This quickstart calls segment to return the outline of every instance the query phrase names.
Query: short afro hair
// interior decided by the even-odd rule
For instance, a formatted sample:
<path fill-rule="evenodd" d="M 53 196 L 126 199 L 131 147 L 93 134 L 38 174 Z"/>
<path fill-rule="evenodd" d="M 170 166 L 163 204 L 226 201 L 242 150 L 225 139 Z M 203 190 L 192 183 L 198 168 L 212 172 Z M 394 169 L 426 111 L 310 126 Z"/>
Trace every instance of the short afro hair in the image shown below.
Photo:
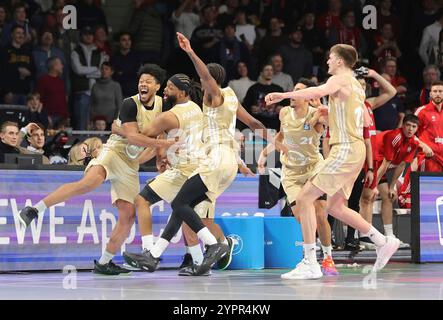
<path fill-rule="evenodd" d="M 158 84 L 162 85 L 163 84 L 165 80 L 167 75 L 166 71 L 159 66 L 155 64 L 145 64 L 139 69 L 138 74 L 139 78 L 144 74 L 148 74 L 155 78 Z"/>

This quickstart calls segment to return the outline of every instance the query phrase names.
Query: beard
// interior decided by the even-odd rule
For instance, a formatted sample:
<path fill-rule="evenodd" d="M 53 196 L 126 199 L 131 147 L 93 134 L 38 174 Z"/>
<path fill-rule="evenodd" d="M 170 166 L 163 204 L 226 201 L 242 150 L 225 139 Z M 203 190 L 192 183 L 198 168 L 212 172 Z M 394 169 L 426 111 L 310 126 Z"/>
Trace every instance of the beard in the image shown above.
<path fill-rule="evenodd" d="M 438 104 L 442 103 L 443 99 L 443 98 L 433 98 L 431 99 L 433 103 L 438 105 Z"/>
<path fill-rule="evenodd" d="M 164 109 L 167 110 L 168 110 L 175 106 L 177 102 L 177 97 L 175 96 L 169 96 L 165 99 L 164 100 Z"/>

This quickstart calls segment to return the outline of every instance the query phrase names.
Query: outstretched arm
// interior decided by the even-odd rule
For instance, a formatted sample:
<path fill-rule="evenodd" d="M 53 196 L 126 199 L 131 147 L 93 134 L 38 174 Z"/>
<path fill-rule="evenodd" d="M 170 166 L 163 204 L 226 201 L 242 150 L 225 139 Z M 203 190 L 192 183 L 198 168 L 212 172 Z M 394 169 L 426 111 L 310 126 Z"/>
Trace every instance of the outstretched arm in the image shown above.
<path fill-rule="evenodd" d="M 317 87 L 312 87 L 300 90 L 283 93 L 272 93 L 268 94 L 265 98 L 267 105 L 275 104 L 285 99 L 300 99 L 305 100 L 318 99 L 324 96 L 330 95 L 336 93 L 340 88 L 340 81 L 338 76 L 331 76 L 326 83 Z"/>
<path fill-rule="evenodd" d="M 177 37 L 180 48 L 187 53 L 193 63 L 198 74 L 201 80 L 202 86 L 206 93 L 212 97 L 221 96 L 220 88 L 215 80 L 211 75 L 206 65 L 196 54 L 192 48 L 190 43 L 188 39 L 181 33 L 177 32 Z"/>

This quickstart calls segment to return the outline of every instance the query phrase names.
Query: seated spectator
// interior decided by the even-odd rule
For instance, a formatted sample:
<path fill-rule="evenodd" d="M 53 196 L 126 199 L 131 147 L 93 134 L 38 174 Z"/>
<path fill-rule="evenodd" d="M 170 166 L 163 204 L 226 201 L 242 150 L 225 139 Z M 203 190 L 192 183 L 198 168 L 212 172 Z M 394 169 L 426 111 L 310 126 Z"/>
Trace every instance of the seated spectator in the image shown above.
<path fill-rule="evenodd" d="M 341 14 L 341 19 L 342 23 L 337 27 L 332 27 L 328 38 L 329 46 L 332 46 L 339 43 L 342 44 L 347 44 L 352 46 L 357 49 L 359 54 L 362 56 L 366 56 L 367 45 L 366 41 L 362 33 L 360 28 L 356 24 L 356 15 L 354 11 L 348 9 Z"/>
<path fill-rule="evenodd" d="M 398 16 L 392 13 L 392 0 L 380 0 L 377 12 L 377 23 L 380 27 L 388 23 L 392 26 L 393 33 L 396 38 L 400 38 L 401 34 L 400 33 L 400 20 Z"/>
<path fill-rule="evenodd" d="M 96 131 L 106 131 L 107 129 L 107 127 L 106 116 L 100 115 L 98 115 L 93 118 L 93 130 Z"/>
<path fill-rule="evenodd" d="M 305 47 L 302 41 L 303 39 L 303 35 L 301 27 L 297 27 L 293 29 L 289 36 L 290 42 L 280 47 L 279 51 L 283 59 L 284 66 L 283 71 L 291 76 L 294 82 L 300 78 L 310 76 L 313 72 L 313 62 L 312 53 L 307 49 Z"/>
<path fill-rule="evenodd" d="M 3 35 L 3 31 L 6 25 L 7 11 L 5 6 L 1 5 L 0 6 L 0 39 L 2 39 Z"/>
<path fill-rule="evenodd" d="M 57 0 L 52 3 L 52 7 L 48 10 L 44 19 L 43 29 L 47 30 L 51 30 L 54 32 L 57 25 L 57 19 L 56 15 L 58 10 L 63 8 L 66 4 L 66 0 Z"/>
<path fill-rule="evenodd" d="M 35 69 L 35 79 L 37 80 L 48 72 L 47 63 L 48 58 L 55 57 L 59 58 L 63 66 L 63 74 L 62 78 L 67 84 L 67 79 L 69 76 L 69 69 L 66 68 L 66 59 L 62 50 L 54 46 L 54 39 L 53 34 L 47 30 L 43 31 L 40 37 L 40 45 L 33 50 L 32 53 L 34 61 Z"/>
<path fill-rule="evenodd" d="M 121 88 L 118 82 L 112 81 L 113 67 L 109 62 L 104 62 L 101 66 L 101 77 L 93 86 L 91 92 L 91 104 L 90 108 L 91 112 L 90 118 L 92 119 L 99 115 L 105 115 L 108 126 L 110 126 L 117 117 L 123 100 Z"/>
<path fill-rule="evenodd" d="M 315 24 L 315 17 L 316 17 L 314 12 L 308 12 L 303 16 L 301 25 L 302 27 L 302 32 L 304 36 L 304 43 L 306 48 L 310 50 L 313 56 L 313 62 L 314 66 L 319 66 L 323 62 L 324 52 L 325 52 L 324 48 L 326 45 L 323 33 L 321 32 Z"/>
<path fill-rule="evenodd" d="M 111 45 L 108 40 L 108 32 L 106 28 L 102 25 L 100 25 L 95 28 L 94 37 L 94 42 L 99 51 L 103 53 L 103 54 L 107 56 L 108 61 L 110 56 L 111 58 L 112 52 Z"/>
<path fill-rule="evenodd" d="M 397 61 L 398 60 L 394 57 L 388 57 L 383 60 L 382 65 L 382 72 L 387 74 L 390 78 L 391 84 L 396 88 L 398 96 L 401 98 L 404 98 L 408 91 L 408 86 L 407 82 L 405 78 L 398 74 Z"/>
<path fill-rule="evenodd" d="M 321 32 L 322 32 L 325 39 L 329 38 L 331 32 L 334 28 L 338 30 L 341 26 L 341 21 L 340 17 L 342 6 L 341 0 L 328 0 L 328 11 L 324 14 L 319 16 L 317 21 L 317 25 Z"/>
<path fill-rule="evenodd" d="M 48 115 L 46 111 L 43 107 L 43 105 L 40 99 L 40 95 L 37 91 L 33 93 L 28 95 L 26 104 L 28 108 L 27 112 L 25 112 L 21 120 L 21 126 L 25 126 L 31 123 L 38 123 L 42 124 L 42 126 L 46 128 L 49 124 L 49 120 Z"/>
<path fill-rule="evenodd" d="M 429 65 L 423 69 L 423 80 L 424 84 L 420 92 L 419 98 L 420 102 L 420 106 L 422 106 L 428 104 L 430 100 L 430 93 L 431 85 L 435 82 L 441 80 L 441 73 L 439 69 L 436 65 Z"/>
<path fill-rule="evenodd" d="M 12 39 L 11 43 L 0 51 L 0 88 L 3 92 L 3 94 L 12 94 L 13 104 L 26 105 L 26 96 L 31 90 L 34 71 L 34 65 L 32 59 L 32 53 L 29 47 L 24 45 L 25 41 L 25 31 L 23 27 L 19 26 L 15 26 L 12 31 Z"/>
<path fill-rule="evenodd" d="M 251 80 L 250 79 L 248 75 L 248 67 L 245 62 L 240 61 L 237 65 L 237 72 L 240 77 L 238 79 L 229 81 L 228 86 L 233 89 L 240 103 L 243 103 L 243 101 L 245 97 L 248 90 L 255 82 Z"/>
<path fill-rule="evenodd" d="M 402 54 L 396 41 L 392 26 L 390 23 L 385 23 L 387 24 L 382 25 L 381 32 L 375 36 L 374 41 L 374 45 L 375 49 L 373 52 L 376 60 L 375 63 L 379 63 L 383 61 L 387 57 L 392 57 L 399 58 Z"/>
<path fill-rule="evenodd" d="M 61 78 L 64 69 L 61 60 L 55 56 L 47 60 L 48 73 L 43 76 L 38 80 L 36 90 L 40 95 L 43 104 L 43 108 L 47 113 L 49 117 L 49 127 L 56 127 L 61 120 L 68 118 L 67 99 L 67 94 L 64 81 Z"/>
<path fill-rule="evenodd" d="M 247 22 L 246 14 L 244 10 L 240 9 L 236 12 L 235 18 L 236 28 L 236 35 L 238 40 L 243 42 L 250 51 L 252 50 L 256 39 L 256 35 L 255 26 Z"/>
<path fill-rule="evenodd" d="M 275 54 L 271 56 L 270 60 L 270 64 L 271 64 L 273 68 L 274 74 L 272 81 L 272 83 L 273 83 L 283 88 L 284 92 L 291 91 L 293 90 L 294 86 L 293 80 L 292 79 L 290 75 L 283 72 L 283 65 L 284 67 L 282 56 L 279 54 Z"/>
<path fill-rule="evenodd" d="M 217 48 L 218 52 L 218 62 L 225 68 L 226 72 L 226 82 L 234 79 L 237 72 L 236 69 L 237 62 L 244 61 L 248 66 L 250 61 L 250 56 L 249 51 L 244 43 L 239 41 L 236 36 L 235 31 L 235 24 L 227 24 L 224 29 L 224 36 L 218 44 Z"/>
<path fill-rule="evenodd" d="M 396 129 L 401 127 L 403 123 L 403 118 L 405 117 L 405 113 L 404 106 L 402 101 L 397 94 L 391 99 L 383 105 L 373 111 L 374 114 L 376 127 L 377 131 L 383 131 Z M 390 75 L 385 74 L 381 74 L 387 81 L 391 81 Z M 380 88 L 380 94 L 383 93 L 384 88 Z"/>
<path fill-rule="evenodd" d="M 199 57 L 206 63 L 213 62 L 213 57 L 218 56 L 217 47 L 218 42 L 223 38 L 223 30 L 217 25 L 216 20 L 217 16 L 216 12 L 216 8 L 212 5 L 206 5 L 201 9 L 202 19 L 202 24 L 194 30 L 191 38 L 191 42 L 192 46 L 195 50 Z"/>
<path fill-rule="evenodd" d="M 244 108 L 253 116 L 264 124 L 266 128 L 273 129 L 278 131 L 280 128 L 279 112 L 284 105 L 286 101 L 282 101 L 281 103 L 272 105 L 266 105 L 265 100 L 266 95 L 272 92 L 283 92 L 283 89 L 279 86 L 272 83 L 273 73 L 272 65 L 265 65 L 262 69 L 258 82 L 250 87 L 243 102 Z"/>
<path fill-rule="evenodd" d="M 71 54 L 72 78 L 72 92 L 74 96 L 73 116 L 73 125 L 76 130 L 86 130 L 89 123 L 91 90 L 97 79 L 101 77 L 100 67 L 105 60 L 105 56 L 98 50 L 94 43 L 94 36 L 91 28 L 85 26 L 81 31 L 81 37 L 80 42 Z"/>
<path fill-rule="evenodd" d="M 119 45 L 119 49 L 111 58 L 110 62 L 114 69 L 113 79 L 119 83 L 122 89 L 123 97 L 126 98 L 132 96 L 137 91 L 138 81 L 137 73 L 142 63 L 142 59 L 138 53 L 132 49 L 132 44 L 131 35 L 126 32 L 122 32 L 119 36 L 118 41 Z"/>
<path fill-rule="evenodd" d="M 0 131 L 0 163 L 5 163 L 5 154 L 9 154 L 11 153 L 15 154 L 19 154 L 20 152 L 18 148 L 18 143 L 19 129 L 17 123 L 7 121 L 1 124 Z"/>
<path fill-rule="evenodd" d="M 443 7 L 437 13 L 435 22 L 432 24 L 426 27 L 423 31 L 419 48 L 419 53 L 421 58 L 425 65 L 432 64 L 436 64 L 438 61 L 438 54 L 439 48 L 438 48 L 440 33 L 443 27 Z"/>
<path fill-rule="evenodd" d="M 42 124 L 38 124 L 38 128 L 31 129 L 27 137 L 27 142 L 30 144 L 25 148 L 19 146 L 20 153 L 25 154 L 33 154 L 42 155 L 42 164 L 50 164 L 49 158 L 45 154 L 44 145 L 45 147 L 45 140 L 46 134 L 45 129 Z"/>
<path fill-rule="evenodd" d="M 18 26 L 23 28 L 24 33 L 23 44 L 31 45 L 35 44 L 37 38 L 37 34 L 35 30 L 30 25 L 29 20 L 27 16 L 25 4 L 19 3 L 13 9 L 13 20 L 9 23 L 5 25 L 2 31 L 2 36 L 0 44 L 3 48 L 11 44 L 14 29 Z"/>
<path fill-rule="evenodd" d="M 103 10 L 98 6 L 94 0 L 79 0 L 77 5 L 78 27 L 80 29 L 84 27 L 89 27 L 94 28 L 98 25 L 103 25 L 107 30 L 107 24 L 106 17 Z"/>
<path fill-rule="evenodd" d="M 182 33 L 186 38 L 190 39 L 194 31 L 200 24 L 200 18 L 198 14 L 194 13 L 194 10 L 198 9 L 198 0 L 180 0 L 181 4 L 172 14 L 172 20 L 175 26 L 176 31 Z"/>
<path fill-rule="evenodd" d="M 282 28 L 283 24 L 278 17 L 271 17 L 269 24 L 269 28 L 264 37 L 260 40 L 257 48 L 259 60 L 259 64 L 261 65 L 265 64 L 270 56 L 278 51 L 278 49 L 287 41 L 287 37 L 283 33 Z"/>

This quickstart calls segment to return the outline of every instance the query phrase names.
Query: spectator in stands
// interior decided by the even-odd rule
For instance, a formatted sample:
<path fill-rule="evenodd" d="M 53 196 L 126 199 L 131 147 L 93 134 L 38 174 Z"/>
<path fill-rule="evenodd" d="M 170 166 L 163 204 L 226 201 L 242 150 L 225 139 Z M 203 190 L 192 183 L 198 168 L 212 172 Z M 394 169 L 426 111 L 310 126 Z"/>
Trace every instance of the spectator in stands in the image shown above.
<path fill-rule="evenodd" d="M 20 153 L 18 147 L 17 149 L 18 143 L 19 129 L 17 123 L 7 121 L 1 124 L 0 131 L 0 163 L 4 163 L 5 159 L 4 154 L 14 153 L 16 154 Z"/>
<path fill-rule="evenodd" d="M 312 54 L 309 50 L 305 48 L 302 42 L 303 38 L 303 34 L 300 27 L 296 27 L 289 35 L 290 42 L 280 47 L 279 51 L 283 59 L 284 65 L 284 72 L 290 74 L 294 82 L 302 77 L 306 77 L 312 74 L 313 70 L 313 59 Z"/>
<path fill-rule="evenodd" d="M 174 23 L 176 31 L 182 33 L 186 38 L 190 39 L 194 31 L 200 24 L 200 18 L 198 14 L 194 13 L 194 10 L 198 9 L 198 0 L 180 0 L 181 4 L 172 14 L 172 19 Z"/>
<path fill-rule="evenodd" d="M 385 58 L 390 57 L 399 58 L 402 54 L 396 41 L 392 26 L 390 23 L 386 23 L 382 25 L 380 34 L 377 34 L 374 39 L 374 49 L 373 54 L 376 60 L 376 64 L 382 62 Z"/>
<path fill-rule="evenodd" d="M 398 16 L 392 13 L 392 0 L 380 0 L 378 5 L 377 16 L 377 23 L 380 27 L 388 23 L 392 26 L 392 29 L 395 37 L 400 39 L 401 34 L 400 33 L 400 20 Z"/>
<path fill-rule="evenodd" d="M 237 0 L 226 0 L 225 4 L 220 6 L 218 10 L 218 14 L 217 21 L 218 25 L 222 28 L 225 28 L 226 25 L 235 23 L 235 15 L 239 5 L 239 1 Z"/>
<path fill-rule="evenodd" d="M 436 64 L 438 61 L 438 54 L 439 48 L 438 46 L 439 42 L 440 32 L 443 26 L 443 7 L 438 12 L 436 17 L 436 21 L 432 24 L 427 26 L 423 31 L 420 44 L 419 51 L 420 56 L 422 60 L 425 65 L 432 64 Z"/>
<path fill-rule="evenodd" d="M 81 41 L 71 55 L 71 63 L 73 72 L 72 81 L 72 89 L 74 96 L 74 107 L 73 112 L 74 128 L 77 130 L 86 130 L 89 122 L 90 108 L 90 100 L 91 90 L 96 80 L 101 77 L 100 67 L 104 61 L 104 56 L 97 48 L 94 44 L 94 38 L 91 27 L 84 27 L 81 31 Z"/>
<path fill-rule="evenodd" d="M 25 126 L 30 123 L 41 123 L 46 129 L 49 124 L 49 120 L 48 115 L 46 111 L 43 107 L 43 105 L 40 99 L 40 95 L 37 91 L 28 95 L 26 104 L 28 108 L 27 112 L 25 112 L 21 120 L 21 126 Z"/>
<path fill-rule="evenodd" d="M 396 88 L 398 96 L 401 98 L 404 98 L 408 91 L 408 86 L 407 81 L 403 76 L 399 75 L 397 65 L 397 59 L 394 57 L 387 57 L 383 60 L 382 65 L 382 72 L 388 74 L 391 80 L 391 84 Z"/>
<path fill-rule="evenodd" d="M 338 30 L 341 28 L 341 21 L 340 17 L 342 6 L 341 0 L 329 0 L 328 5 L 329 8 L 327 12 L 319 17 L 317 21 L 317 26 L 322 32 L 325 39 L 329 38 L 331 32 L 334 28 Z"/>
<path fill-rule="evenodd" d="M 439 69 L 436 65 L 429 65 L 424 68 L 423 73 L 423 80 L 424 84 L 420 92 L 419 99 L 420 103 L 420 107 L 421 106 L 428 104 L 430 100 L 430 95 L 431 85 L 435 82 L 441 80 L 441 73 Z"/>
<path fill-rule="evenodd" d="M 304 43 L 306 48 L 310 50 L 313 56 L 313 62 L 314 66 L 319 66 L 323 62 L 324 52 L 325 52 L 324 48 L 326 45 L 323 33 L 319 29 L 315 24 L 315 17 L 316 17 L 314 12 L 308 12 L 303 16 L 301 25 L 302 27 L 302 32 L 304 36 Z"/>
<path fill-rule="evenodd" d="M 58 10 L 63 8 L 66 4 L 66 0 L 55 0 L 57 1 L 53 1 L 52 6 L 46 13 L 46 15 L 44 19 L 43 30 L 50 30 L 53 32 L 55 31 L 57 24 L 57 19 L 56 15 Z"/>
<path fill-rule="evenodd" d="M 146 0 L 138 7 L 136 7 L 128 30 L 131 34 L 133 36 L 134 48 L 142 54 L 145 59 L 144 62 L 157 63 L 161 61 L 163 52 L 166 52 L 164 46 L 165 46 L 164 41 L 167 31 L 163 23 L 163 16 L 158 11 L 155 6 L 155 0 Z"/>
<path fill-rule="evenodd" d="M 18 3 L 13 9 L 13 20 L 9 23 L 4 26 L 2 33 L 1 46 L 5 47 L 11 43 L 15 27 L 19 26 L 23 28 L 24 32 L 24 44 L 33 45 L 37 38 L 37 34 L 35 30 L 31 27 L 26 13 L 26 8 L 24 4 Z"/>
<path fill-rule="evenodd" d="M 274 74 L 272 81 L 272 83 L 273 83 L 283 88 L 284 92 L 291 91 L 293 90 L 294 86 L 293 80 L 292 79 L 290 75 L 283 72 L 283 59 L 281 55 L 277 53 L 277 54 L 272 55 L 270 59 L 270 64 L 272 65 Z"/>
<path fill-rule="evenodd" d="M 45 127 L 41 124 L 37 124 L 38 128 L 31 129 L 27 137 L 27 141 L 29 145 L 26 148 L 20 147 L 19 148 L 20 153 L 25 154 L 31 154 L 42 155 L 42 164 L 50 164 L 49 158 L 45 154 L 45 149 L 44 151 L 46 132 Z"/>
<path fill-rule="evenodd" d="M 224 36 L 218 44 L 217 46 L 218 56 L 218 62 L 225 68 L 226 72 L 226 80 L 227 82 L 235 78 L 236 72 L 237 74 L 236 67 L 239 61 L 244 61 L 249 67 L 250 59 L 250 54 L 248 49 L 245 44 L 237 39 L 235 25 L 233 24 L 227 24 L 224 29 Z"/>
<path fill-rule="evenodd" d="M 32 53 L 35 66 L 35 70 L 36 80 L 37 80 L 41 77 L 48 72 L 47 66 L 47 62 L 48 58 L 55 57 L 59 58 L 63 65 L 63 73 L 62 77 L 66 84 L 68 80 L 69 75 L 68 71 L 69 71 L 66 67 L 66 59 L 61 49 L 54 46 L 54 39 L 53 34 L 49 31 L 43 31 L 40 38 L 40 46 L 34 49 Z"/>
<path fill-rule="evenodd" d="M 100 115 L 93 117 L 93 130 L 96 131 L 106 131 L 107 129 L 107 127 L 106 116 Z"/>
<path fill-rule="evenodd" d="M 218 42 L 223 38 L 223 31 L 216 23 L 216 8 L 212 5 L 206 5 L 201 9 L 202 17 L 202 24 L 194 30 L 193 34 L 191 38 L 191 43 L 197 54 L 206 64 L 212 62 L 214 56 L 218 56 L 217 47 Z"/>
<path fill-rule="evenodd" d="M 374 114 L 376 125 L 377 131 L 381 131 L 392 130 L 396 128 L 400 128 L 403 123 L 403 119 L 405 116 L 405 112 L 403 103 L 397 94 L 390 100 L 386 103 L 380 107 L 374 110 Z M 392 84 L 390 76 L 386 74 L 381 75 Z M 384 90 L 383 88 L 380 88 L 380 94 L 382 94 Z"/>
<path fill-rule="evenodd" d="M 270 105 L 266 105 L 265 100 L 266 95 L 272 92 L 283 92 L 283 89 L 279 86 L 272 83 L 273 73 L 272 65 L 267 65 L 263 66 L 258 82 L 250 87 L 247 93 L 243 103 L 246 110 L 258 120 L 262 122 L 268 129 L 274 129 L 278 131 L 280 127 L 279 113 L 285 102 L 285 100 L 278 104 Z"/>
<path fill-rule="evenodd" d="M 100 26 L 96 26 L 94 34 L 94 42 L 99 51 L 100 51 L 107 56 L 109 61 L 109 57 L 111 57 L 112 53 L 111 45 L 109 41 L 108 40 L 108 34 L 107 29 L 102 25 L 98 25 Z"/>
<path fill-rule="evenodd" d="M 240 103 L 243 103 L 243 101 L 245 97 L 248 90 L 255 82 L 250 79 L 248 75 L 248 67 L 246 63 L 242 61 L 240 61 L 237 65 L 237 72 L 239 76 L 239 78 L 235 80 L 231 80 L 228 84 L 229 87 L 233 89 Z"/>
<path fill-rule="evenodd" d="M 85 159 L 87 162 L 88 152 L 87 154 L 88 148 L 88 147 L 83 141 L 82 143 L 74 144 L 76 145 L 72 146 L 69 152 L 68 159 L 68 165 L 85 165 Z"/>
<path fill-rule="evenodd" d="M 119 83 L 112 80 L 112 76 L 114 72 L 112 65 L 108 62 L 104 62 L 101 66 L 101 77 L 93 86 L 91 92 L 91 113 L 90 118 L 93 119 L 98 115 L 102 115 L 106 116 L 106 121 L 109 127 L 117 117 L 119 112 L 120 107 L 123 101 L 122 92 Z"/>
<path fill-rule="evenodd" d="M 90 28 L 94 28 L 98 25 L 103 25 L 107 30 L 107 23 L 105 15 L 102 9 L 97 6 L 95 0 L 79 0 L 77 6 L 78 28 L 83 28 L 89 26 Z"/>
<path fill-rule="evenodd" d="M 39 79 L 37 83 L 36 90 L 40 95 L 43 104 L 43 108 L 49 117 L 49 127 L 56 127 L 60 121 L 68 118 L 67 98 L 67 94 L 64 81 L 61 78 L 63 73 L 64 67 L 61 61 L 58 57 L 50 57 L 47 61 L 48 72 Z"/>
<path fill-rule="evenodd" d="M 1 77 L 0 87 L 5 94 L 12 94 L 12 102 L 15 104 L 25 105 L 27 95 L 31 90 L 32 81 L 34 72 L 34 64 L 32 60 L 32 53 L 28 46 L 24 46 L 25 38 L 25 31 L 23 27 L 19 26 L 15 26 L 12 31 L 12 41 L 8 46 L 0 51 L 0 79 Z"/>
<path fill-rule="evenodd" d="M 87 153 L 93 158 L 97 158 L 101 151 L 103 147 L 103 143 L 101 139 L 97 137 L 93 137 L 86 139 L 83 143 L 87 145 Z"/>
<path fill-rule="evenodd" d="M 269 28 L 266 34 L 260 41 L 257 49 L 258 53 L 259 63 L 261 65 L 265 64 L 271 55 L 277 52 L 280 47 L 287 41 L 287 37 L 283 33 L 282 28 L 283 24 L 278 17 L 271 17 L 269 24 Z"/>
<path fill-rule="evenodd" d="M 357 49 L 359 54 L 362 56 L 366 56 L 367 45 L 366 41 L 364 37 L 360 28 L 356 24 L 356 14 L 353 10 L 349 9 L 344 11 L 341 15 L 341 22 L 338 27 L 331 27 L 330 30 L 328 40 L 330 46 L 340 43 L 341 44 L 347 44 L 352 46 Z"/>
<path fill-rule="evenodd" d="M 132 49 L 132 44 L 131 35 L 126 32 L 122 32 L 119 36 L 118 40 L 119 44 L 119 50 L 111 56 L 111 60 L 110 61 L 114 68 L 113 79 L 119 83 L 122 89 L 123 97 L 126 98 L 132 96 L 137 89 L 138 81 L 137 73 L 142 63 L 139 53 Z"/>
<path fill-rule="evenodd" d="M 238 40 L 243 42 L 250 51 L 253 49 L 253 46 L 256 40 L 256 35 L 255 26 L 247 22 L 246 13 L 244 10 L 240 9 L 236 12 L 235 18 L 236 28 L 236 35 Z"/>
<path fill-rule="evenodd" d="M 5 6 L 1 5 L 0 6 L 0 38 L 1 40 L 3 36 L 3 32 L 4 28 L 6 25 L 7 11 Z"/>

